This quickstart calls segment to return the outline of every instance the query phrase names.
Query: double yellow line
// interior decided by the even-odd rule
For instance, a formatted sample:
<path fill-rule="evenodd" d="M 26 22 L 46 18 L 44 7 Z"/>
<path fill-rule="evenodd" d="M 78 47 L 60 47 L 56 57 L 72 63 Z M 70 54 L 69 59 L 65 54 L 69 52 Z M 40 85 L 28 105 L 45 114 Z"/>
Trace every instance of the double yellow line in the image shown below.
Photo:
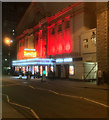
<path fill-rule="evenodd" d="M 27 109 L 31 111 L 34 116 L 37 120 L 40 120 L 38 115 L 36 114 L 34 110 L 29 107 L 18 104 L 10 101 L 10 99 L 8 95 L 4 94 L 2 95 L 6 96 L 7 100 L 8 103 L 14 105 Z"/>

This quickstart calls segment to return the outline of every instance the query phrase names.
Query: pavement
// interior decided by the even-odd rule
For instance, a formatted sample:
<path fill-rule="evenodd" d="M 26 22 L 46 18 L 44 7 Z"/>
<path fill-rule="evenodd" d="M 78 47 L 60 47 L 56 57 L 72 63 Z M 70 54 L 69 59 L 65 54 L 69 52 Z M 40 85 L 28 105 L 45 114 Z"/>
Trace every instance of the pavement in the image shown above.
<path fill-rule="evenodd" d="M 2 115 L 3 115 L 2 118 L 24 118 L 24 116 L 19 112 L 15 109 L 8 103 L 3 100 L 2 103 L 3 108 L 5 108 L 7 109 L 4 109 Z"/>
<path fill-rule="evenodd" d="M 65 82 L 69 82 L 70 81 L 74 83 L 75 84 L 71 86 L 73 86 L 82 88 L 89 88 L 92 89 L 90 88 L 95 89 L 109 90 L 109 84 L 105 83 L 103 84 L 97 85 L 97 82 L 95 81 L 90 81 L 90 82 L 82 80 L 75 80 L 71 79 L 73 80 L 69 79 L 53 79 L 55 80 L 51 79 L 47 79 L 44 81 L 58 81 L 63 82 L 61 81 Z M 4 76 L 10 78 L 11 79 L 18 80 L 19 78 L 19 76 L 12 76 L 8 77 L 10 76 Z M 40 81 L 41 81 L 41 78 L 36 79 L 38 78 L 34 79 L 34 77 L 31 77 L 33 78 L 29 79 L 29 81 L 35 81 L 33 82 L 37 81 L 35 82 Z M 26 80 L 26 76 L 23 76 L 21 80 Z M 76 86 L 75 85 L 76 83 Z"/>
<path fill-rule="evenodd" d="M 105 83 L 103 84 L 97 85 L 97 82 L 95 81 L 90 81 L 90 82 L 82 80 L 78 80 L 68 79 L 53 79 L 55 80 L 51 79 L 46 79 L 46 81 L 58 81 L 63 82 L 61 81 L 65 82 L 69 82 L 69 81 L 73 82 L 75 87 L 86 88 L 99 89 L 105 90 L 109 90 L 109 84 Z M 41 78 L 36 79 L 38 78 L 34 79 L 34 78 L 33 76 L 30 80 L 29 78 L 29 81 L 37 81 L 35 82 L 40 81 L 41 81 Z M 19 76 L 10 76 L 10 80 L 11 79 L 15 79 L 13 80 L 19 79 Z M 26 76 L 23 76 L 21 80 L 26 80 Z M 9 79 L 9 76 L 7 76 L 8 77 Z M 76 83 L 76 87 L 75 85 Z"/>
<path fill-rule="evenodd" d="M 97 89 L 100 89 L 109 90 L 109 84 L 104 83 L 104 84 L 97 85 L 97 82 L 95 81 L 91 81 L 87 82 L 89 81 L 80 80 L 66 79 L 55 79 L 54 81 L 61 81 L 59 82 L 66 81 L 67 82 L 72 81 L 74 84 L 75 85 L 76 83 L 77 87 L 91 88 L 95 89 L 93 88 Z M 38 78 L 34 79 L 33 77 L 29 80 L 32 81 L 41 81 L 41 78 L 36 79 Z M 54 80 L 52 79 L 46 79 L 46 81 L 52 81 Z M 10 78 L 15 78 L 19 79 L 19 77 L 15 77 L 11 76 Z M 26 76 L 22 77 L 22 80 L 25 80 L 26 78 Z"/>

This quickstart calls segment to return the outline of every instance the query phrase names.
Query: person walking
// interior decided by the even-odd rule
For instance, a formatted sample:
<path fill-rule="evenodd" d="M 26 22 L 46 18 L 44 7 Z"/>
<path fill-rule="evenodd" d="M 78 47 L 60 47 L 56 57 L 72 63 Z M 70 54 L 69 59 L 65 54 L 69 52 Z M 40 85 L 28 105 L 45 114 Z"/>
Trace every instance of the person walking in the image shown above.
<path fill-rule="evenodd" d="M 101 81 L 103 85 L 105 81 L 105 71 L 103 71 L 102 76 L 102 81 Z"/>
<path fill-rule="evenodd" d="M 97 85 L 100 85 L 102 83 L 103 75 L 102 71 L 100 70 L 98 70 L 98 76 L 97 81 Z"/>

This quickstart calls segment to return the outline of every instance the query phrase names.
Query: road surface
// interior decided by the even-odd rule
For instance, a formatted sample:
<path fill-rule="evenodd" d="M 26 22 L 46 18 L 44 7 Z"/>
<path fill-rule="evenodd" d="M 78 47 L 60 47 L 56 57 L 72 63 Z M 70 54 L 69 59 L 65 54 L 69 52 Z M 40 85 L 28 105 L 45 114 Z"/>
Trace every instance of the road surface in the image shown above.
<path fill-rule="evenodd" d="M 3 106 L 3 110 L 2 112 L 3 118 L 35 118 L 39 119 L 46 118 L 57 118 L 55 119 L 62 118 L 74 118 L 74 119 L 78 118 L 82 119 L 93 118 L 97 120 L 97 118 L 108 118 L 109 109 L 108 102 L 108 96 L 109 90 L 107 86 L 101 87 L 98 86 L 92 83 L 86 82 L 77 82 L 65 80 L 47 80 L 46 82 L 42 82 L 39 80 L 25 80 L 13 78 L 3 77 L 2 89 L 2 93 L 3 97 L 2 98 Z M 10 114 L 6 114 L 7 111 Z M 12 112 L 11 108 L 12 109 L 14 110 Z M 14 112 L 15 114 L 11 113 Z"/>

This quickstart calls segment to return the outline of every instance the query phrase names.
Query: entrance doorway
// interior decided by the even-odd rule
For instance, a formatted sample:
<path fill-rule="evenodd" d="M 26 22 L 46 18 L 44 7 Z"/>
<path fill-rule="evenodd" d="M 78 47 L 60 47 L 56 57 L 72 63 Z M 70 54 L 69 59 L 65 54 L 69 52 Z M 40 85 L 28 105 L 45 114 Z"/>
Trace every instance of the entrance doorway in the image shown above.
<path fill-rule="evenodd" d="M 68 65 L 64 65 L 65 69 L 65 78 L 69 78 L 69 65 L 67 64 Z"/>
<path fill-rule="evenodd" d="M 57 66 L 57 73 L 58 71 L 57 75 L 59 76 L 56 77 L 61 78 L 61 65 L 57 65 L 56 68 Z"/>

